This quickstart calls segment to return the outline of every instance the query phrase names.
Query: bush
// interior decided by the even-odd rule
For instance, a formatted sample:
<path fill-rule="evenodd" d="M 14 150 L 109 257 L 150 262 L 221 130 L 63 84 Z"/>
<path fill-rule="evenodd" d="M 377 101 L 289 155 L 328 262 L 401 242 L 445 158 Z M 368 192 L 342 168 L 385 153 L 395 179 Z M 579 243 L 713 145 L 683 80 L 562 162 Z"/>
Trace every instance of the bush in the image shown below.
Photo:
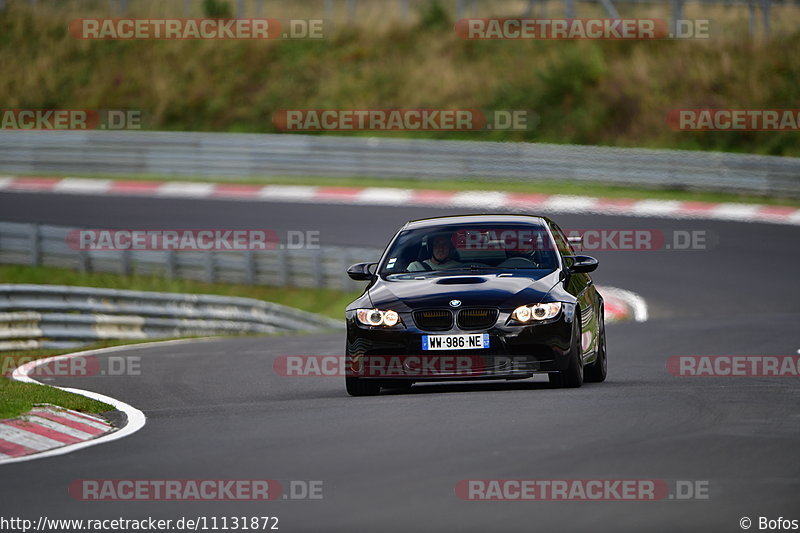
<path fill-rule="evenodd" d="M 232 18 L 233 15 L 231 6 L 229 2 L 225 0 L 204 0 L 203 5 L 203 9 L 206 17 L 213 18 Z"/>

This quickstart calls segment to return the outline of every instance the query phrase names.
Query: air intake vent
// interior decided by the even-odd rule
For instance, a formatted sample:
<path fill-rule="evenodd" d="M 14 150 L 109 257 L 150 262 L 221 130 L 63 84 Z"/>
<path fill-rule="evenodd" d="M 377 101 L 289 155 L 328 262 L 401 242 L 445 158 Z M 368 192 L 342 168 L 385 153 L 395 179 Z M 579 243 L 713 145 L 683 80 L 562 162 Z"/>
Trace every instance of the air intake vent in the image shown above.
<path fill-rule="evenodd" d="M 459 312 L 458 317 L 458 324 L 459 328 L 467 330 L 474 329 L 485 329 L 493 326 L 496 322 L 498 315 L 498 310 L 493 308 L 476 308 L 472 309 L 464 309 Z"/>
<path fill-rule="evenodd" d="M 425 310 L 423 311 L 416 311 L 413 313 L 413 317 L 416 324 L 421 330 L 436 331 L 441 331 L 450 329 L 452 327 L 453 319 L 451 311 L 447 310 Z"/>
<path fill-rule="evenodd" d="M 487 281 L 485 278 L 475 277 L 446 277 L 440 279 L 436 282 L 437 284 L 448 285 L 473 284 L 485 283 Z"/>

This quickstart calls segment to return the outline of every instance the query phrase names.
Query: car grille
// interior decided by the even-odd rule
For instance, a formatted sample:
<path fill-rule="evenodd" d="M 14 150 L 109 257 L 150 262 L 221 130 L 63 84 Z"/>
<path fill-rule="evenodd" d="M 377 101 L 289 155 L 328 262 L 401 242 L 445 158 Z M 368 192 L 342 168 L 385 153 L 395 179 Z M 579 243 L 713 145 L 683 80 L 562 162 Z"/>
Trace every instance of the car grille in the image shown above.
<path fill-rule="evenodd" d="M 447 330 L 452 327 L 453 319 L 451 311 L 447 310 L 425 310 L 421 311 L 415 311 L 413 314 L 414 321 L 419 328 L 423 330 L 436 331 Z"/>
<path fill-rule="evenodd" d="M 483 329 L 488 328 L 494 325 L 498 316 L 498 310 L 491 308 L 476 308 L 474 309 L 465 309 L 460 311 L 458 315 L 457 322 L 460 329 Z"/>

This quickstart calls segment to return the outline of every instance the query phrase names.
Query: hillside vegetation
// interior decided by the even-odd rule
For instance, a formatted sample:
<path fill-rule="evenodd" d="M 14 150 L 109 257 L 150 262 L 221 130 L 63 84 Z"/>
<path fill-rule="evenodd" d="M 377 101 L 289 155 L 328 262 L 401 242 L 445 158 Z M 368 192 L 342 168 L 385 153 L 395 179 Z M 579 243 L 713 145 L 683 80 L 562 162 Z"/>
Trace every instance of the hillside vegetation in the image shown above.
<path fill-rule="evenodd" d="M 537 123 L 530 130 L 415 134 L 433 137 L 719 150 L 800 156 L 800 135 L 782 132 L 680 132 L 671 130 L 664 119 L 671 109 L 703 107 L 740 108 L 800 108 L 800 29 L 773 32 L 773 38 L 748 38 L 746 17 L 732 21 L 725 32 L 706 40 L 656 41 L 463 41 L 454 33 L 452 15 L 443 10 L 425 11 L 406 24 L 377 26 L 337 24 L 327 29 L 324 40 L 260 41 L 86 41 L 68 35 L 67 22 L 83 14 L 28 9 L 28 2 L 11 2 L 0 16 L 0 100 L 3 108 L 122 108 L 143 110 L 147 129 L 243 132 L 273 132 L 272 115 L 277 109 L 368 108 L 433 108 L 522 109 L 534 111 Z M 773 10 L 773 18 L 785 19 L 799 10 L 789 5 L 784 12 Z"/>

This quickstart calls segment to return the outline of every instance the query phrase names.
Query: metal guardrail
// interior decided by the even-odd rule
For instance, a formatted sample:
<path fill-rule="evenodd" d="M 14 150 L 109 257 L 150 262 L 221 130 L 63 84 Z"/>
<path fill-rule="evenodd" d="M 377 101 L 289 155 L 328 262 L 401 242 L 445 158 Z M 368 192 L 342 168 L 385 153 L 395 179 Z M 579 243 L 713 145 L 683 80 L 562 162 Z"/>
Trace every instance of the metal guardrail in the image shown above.
<path fill-rule="evenodd" d="M 194 336 L 269 333 L 285 331 L 312 331 L 341 327 L 337 321 L 277 304 L 248 298 L 136 291 L 49 285 L 1 284 L 0 289 L 0 350 L 49 349 L 71 348 L 106 339 L 124 340 Z"/>
<path fill-rule="evenodd" d="M 0 172 L 27 174 L 68 173 L 114 175 L 148 174 L 213 179 L 280 176 L 355 177 L 382 178 L 390 185 L 393 178 L 409 178 L 434 182 L 441 179 L 488 179 L 524 182 L 551 181 L 593 182 L 652 188 L 681 188 L 800 197 L 800 158 L 708 152 L 543 144 L 348 137 L 320 135 L 116 131 L 0 131 Z"/>
<path fill-rule="evenodd" d="M 363 283 L 352 281 L 346 274 L 347 267 L 356 262 L 377 260 L 381 253 L 380 249 L 337 246 L 326 246 L 315 249 L 301 249 L 279 248 L 261 251 L 178 251 L 80 250 L 68 246 L 67 235 L 76 228 L 23 223 L 0 222 L 0 264 L 62 267 L 87 272 L 109 272 L 127 275 L 132 274 L 162 276 L 173 279 L 188 279 L 207 282 L 237 283 L 253 285 L 288 286 L 345 290 L 349 291 L 363 288 Z"/>

